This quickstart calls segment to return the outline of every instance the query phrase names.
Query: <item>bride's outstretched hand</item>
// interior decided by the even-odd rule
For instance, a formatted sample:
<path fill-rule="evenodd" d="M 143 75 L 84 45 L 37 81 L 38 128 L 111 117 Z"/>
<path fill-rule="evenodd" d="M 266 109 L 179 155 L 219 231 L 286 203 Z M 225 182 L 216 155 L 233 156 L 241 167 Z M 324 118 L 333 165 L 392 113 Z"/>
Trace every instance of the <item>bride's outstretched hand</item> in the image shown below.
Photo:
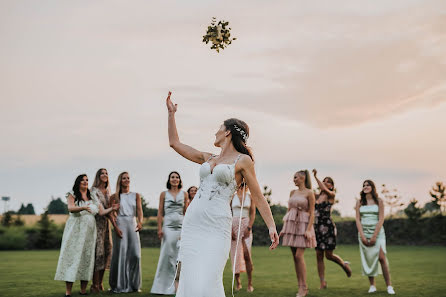
<path fill-rule="evenodd" d="M 167 108 L 169 113 L 175 113 L 177 110 L 177 104 L 174 104 L 171 100 L 170 98 L 172 93 L 169 91 L 166 101 Z"/>
<path fill-rule="evenodd" d="M 272 250 L 276 248 L 278 246 L 279 242 L 279 237 L 277 233 L 277 231 L 275 227 L 269 229 L 269 233 L 272 244 L 270 246 L 270 250 Z"/>

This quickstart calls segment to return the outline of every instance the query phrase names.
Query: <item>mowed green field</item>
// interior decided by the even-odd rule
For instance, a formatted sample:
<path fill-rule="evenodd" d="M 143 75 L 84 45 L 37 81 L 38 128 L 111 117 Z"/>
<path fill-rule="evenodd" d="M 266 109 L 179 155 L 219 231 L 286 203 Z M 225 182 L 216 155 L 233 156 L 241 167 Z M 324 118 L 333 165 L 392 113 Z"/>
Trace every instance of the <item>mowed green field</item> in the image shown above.
<path fill-rule="evenodd" d="M 446 247 L 420 247 L 388 246 L 388 255 L 393 283 L 397 296 L 446 296 Z M 58 258 L 59 251 L 2 251 L 0 255 L 0 296 L 6 297 L 33 296 L 47 296 L 51 297 L 64 296 L 65 283 L 53 280 Z M 254 283 L 255 291 L 251 293 L 246 293 L 246 277 L 243 273 L 244 288 L 239 292 L 234 293 L 238 297 L 252 296 L 261 297 L 295 297 L 297 290 L 297 283 L 290 250 L 283 247 L 271 252 L 265 247 L 253 247 L 254 270 Z M 352 278 L 347 278 L 342 270 L 334 263 L 326 262 L 326 278 L 328 282 L 328 290 L 318 290 L 319 282 L 316 266 L 315 253 L 313 249 L 306 250 L 307 276 L 310 291 L 308 296 L 367 296 L 368 284 L 367 278 L 361 275 L 358 246 L 338 246 L 336 252 L 345 259 L 350 261 L 353 272 Z M 152 248 L 145 248 L 142 252 L 142 268 L 143 284 L 141 293 L 129 293 L 124 296 L 156 296 L 149 293 L 156 269 L 160 249 Z M 224 276 L 224 283 L 226 290 L 226 296 L 231 296 L 231 269 L 228 261 Z M 377 281 L 378 292 L 372 296 L 387 296 L 382 276 L 378 276 Z M 74 285 L 73 296 L 79 296 L 79 281 Z M 106 273 L 104 286 L 108 289 L 108 273 Z M 108 291 L 99 295 L 109 295 Z"/>

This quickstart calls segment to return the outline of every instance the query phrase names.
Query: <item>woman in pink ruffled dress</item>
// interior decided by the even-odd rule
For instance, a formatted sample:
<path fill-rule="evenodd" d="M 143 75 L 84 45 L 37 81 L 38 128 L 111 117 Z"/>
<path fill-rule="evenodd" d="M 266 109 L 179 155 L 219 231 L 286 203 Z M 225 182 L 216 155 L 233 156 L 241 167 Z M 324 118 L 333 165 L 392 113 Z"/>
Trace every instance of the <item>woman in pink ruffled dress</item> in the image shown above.
<path fill-rule="evenodd" d="M 299 288 L 296 297 L 303 297 L 308 295 L 308 289 L 306 279 L 306 266 L 304 258 L 304 254 L 305 248 L 316 248 L 316 242 L 314 227 L 313 228 L 314 215 L 315 195 L 311 188 L 311 180 L 308 170 L 300 170 L 294 176 L 294 182 L 298 189 L 291 191 L 289 200 L 287 213 L 283 219 L 284 222 L 282 231 L 280 232 L 279 237 L 283 237 L 282 245 L 290 247 L 292 252 Z"/>

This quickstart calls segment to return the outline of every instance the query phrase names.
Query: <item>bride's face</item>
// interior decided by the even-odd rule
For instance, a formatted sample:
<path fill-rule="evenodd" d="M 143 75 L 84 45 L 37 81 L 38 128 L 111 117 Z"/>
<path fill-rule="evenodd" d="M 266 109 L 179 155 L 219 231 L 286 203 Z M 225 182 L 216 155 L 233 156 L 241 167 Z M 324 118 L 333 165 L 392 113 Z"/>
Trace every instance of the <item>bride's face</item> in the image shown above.
<path fill-rule="evenodd" d="M 214 146 L 219 147 L 221 147 L 223 144 L 227 136 L 229 135 L 230 131 L 226 130 L 226 127 L 223 123 L 220 127 L 220 129 L 215 133 L 215 137 Z"/>

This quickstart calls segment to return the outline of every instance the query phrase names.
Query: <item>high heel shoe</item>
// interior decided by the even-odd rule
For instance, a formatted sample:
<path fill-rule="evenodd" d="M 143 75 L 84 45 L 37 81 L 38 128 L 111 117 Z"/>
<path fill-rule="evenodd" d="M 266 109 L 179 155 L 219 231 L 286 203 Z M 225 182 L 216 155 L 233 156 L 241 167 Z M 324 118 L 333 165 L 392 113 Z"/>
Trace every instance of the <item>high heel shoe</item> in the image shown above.
<path fill-rule="evenodd" d="M 343 269 L 347 275 L 347 277 L 349 277 L 350 278 L 352 274 L 352 271 L 349 265 L 351 263 L 347 261 L 344 261 Z"/>
<path fill-rule="evenodd" d="M 308 295 L 309 291 L 309 289 L 307 288 L 305 288 L 305 293 L 302 295 L 298 293 L 297 292 L 296 297 L 304 297 Z"/>

